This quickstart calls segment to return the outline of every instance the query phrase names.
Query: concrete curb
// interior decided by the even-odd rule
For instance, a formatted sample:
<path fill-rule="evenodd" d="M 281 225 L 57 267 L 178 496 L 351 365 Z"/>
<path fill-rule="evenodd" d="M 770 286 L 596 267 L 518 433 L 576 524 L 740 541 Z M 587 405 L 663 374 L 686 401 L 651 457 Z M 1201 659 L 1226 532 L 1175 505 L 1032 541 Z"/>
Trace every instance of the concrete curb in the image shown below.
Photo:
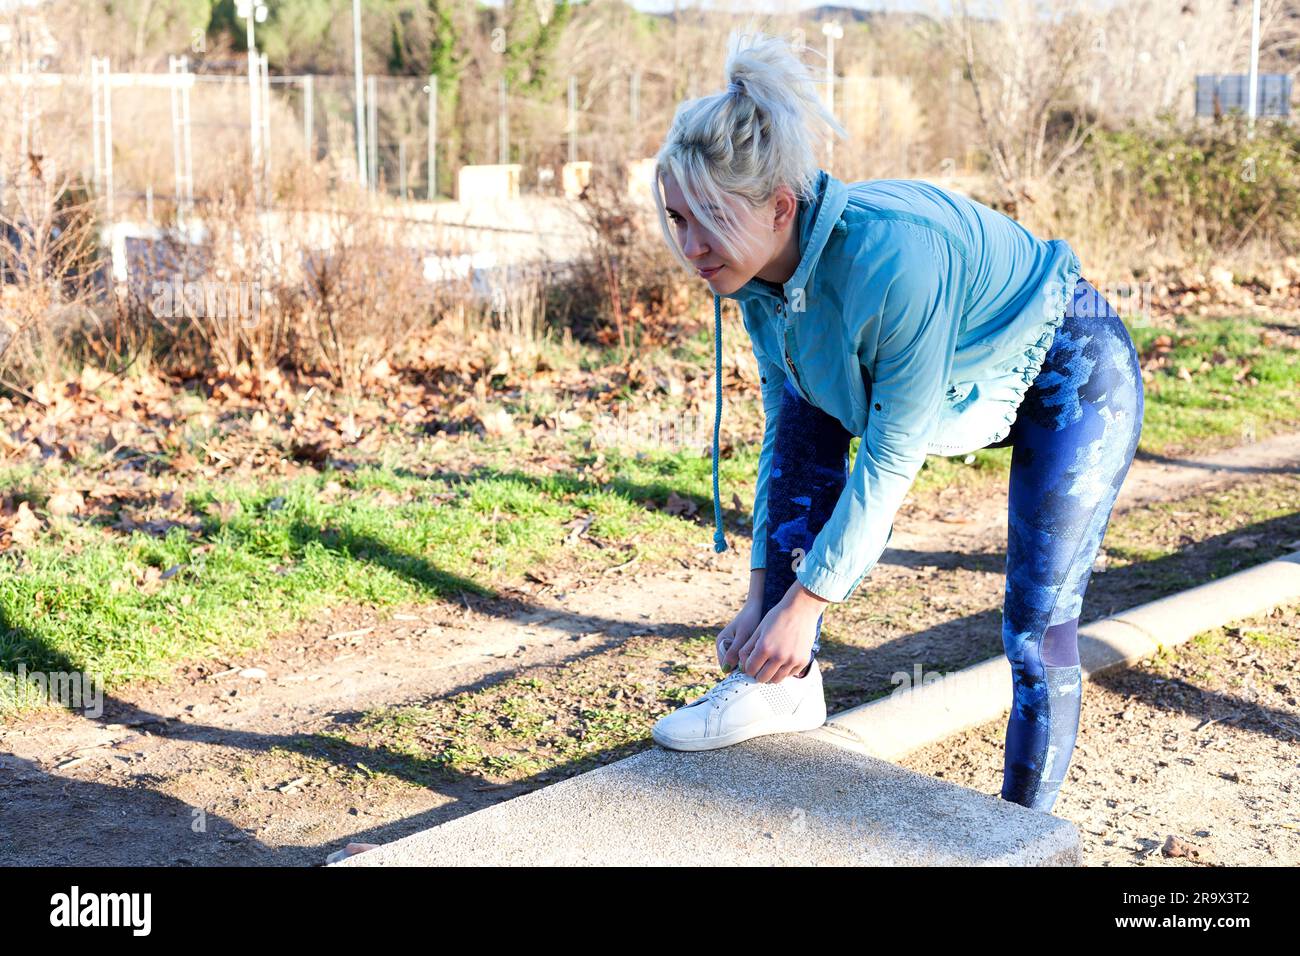
<path fill-rule="evenodd" d="M 500 865 L 698 866 L 703 865 L 786 866 L 1080 866 L 1079 834 L 1071 822 L 813 739 L 806 732 L 765 736 L 718 750 L 690 753 L 653 747 L 627 758 L 330 864 L 338 867 Z"/>
<path fill-rule="evenodd" d="M 1148 657 L 1165 647 L 1173 647 L 1209 629 L 1257 614 L 1283 603 L 1300 600 L 1300 550 L 1188 590 L 1138 606 L 1079 628 L 1079 648 L 1083 678 Z M 889 696 L 832 715 L 824 726 L 806 734 L 880 759 L 895 761 L 918 749 L 1008 714 L 1012 695 L 1012 676 L 1010 664 L 1003 655 L 943 676 L 924 677 L 918 686 L 898 689 Z"/>

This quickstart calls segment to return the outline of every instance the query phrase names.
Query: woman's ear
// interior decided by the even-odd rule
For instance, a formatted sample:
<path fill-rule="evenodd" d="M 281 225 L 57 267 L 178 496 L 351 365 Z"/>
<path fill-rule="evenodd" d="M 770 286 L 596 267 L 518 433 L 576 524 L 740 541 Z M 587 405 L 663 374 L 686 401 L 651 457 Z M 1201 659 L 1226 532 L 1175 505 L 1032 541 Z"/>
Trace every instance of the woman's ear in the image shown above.
<path fill-rule="evenodd" d="M 798 203 L 793 191 L 787 185 L 781 185 L 777 190 L 774 197 L 773 220 L 773 231 L 780 231 L 793 222 L 797 213 Z"/>

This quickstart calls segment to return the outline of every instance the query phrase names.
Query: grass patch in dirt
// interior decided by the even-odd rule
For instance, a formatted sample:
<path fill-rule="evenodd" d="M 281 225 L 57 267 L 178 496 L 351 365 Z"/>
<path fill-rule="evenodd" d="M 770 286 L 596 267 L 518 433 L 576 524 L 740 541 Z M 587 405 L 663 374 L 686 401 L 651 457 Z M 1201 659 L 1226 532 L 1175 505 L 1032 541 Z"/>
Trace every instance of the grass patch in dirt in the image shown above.
<path fill-rule="evenodd" d="M 1215 491 L 1167 502 L 1154 502 L 1113 517 L 1103 543 L 1107 574 L 1126 568 L 1134 586 L 1144 589 L 1149 600 L 1204 583 L 1300 549 L 1300 474 L 1280 473 Z"/>
<path fill-rule="evenodd" d="M 717 665 L 712 632 L 675 640 L 645 636 L 633 636 L 616 648 L 563 663 L 532 667 L 515 676 L 449 697 L 416 705 L 370 709 L 351 725 L 342 725 L 328 732 L 358 749 L 383 750 L 409 763 L 384 768 L 403 779 L 437 779 L 437 774 L 471 775 L 495 783 L 573 775 L 644 749 L 650 742 L 650 728 L 656 718 L 703 693 L 723 676 Z"/>

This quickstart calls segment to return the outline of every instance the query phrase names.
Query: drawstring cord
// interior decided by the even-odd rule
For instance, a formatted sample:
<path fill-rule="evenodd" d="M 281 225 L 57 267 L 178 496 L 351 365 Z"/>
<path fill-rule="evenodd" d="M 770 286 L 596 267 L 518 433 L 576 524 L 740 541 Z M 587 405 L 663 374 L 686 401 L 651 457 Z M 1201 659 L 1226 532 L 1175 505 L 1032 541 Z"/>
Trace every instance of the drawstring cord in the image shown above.
<path fill-rule="evenodd" d="M 727 547 L 722 524 L 719 485 L 719 439 L 722 402 L 721 313 L 720 298 L 714 293 L 715 312 L 715 417 L 712 447 L 712 463 L 713 497 L 715 519 L 714 552 L 724 552 Z"/>

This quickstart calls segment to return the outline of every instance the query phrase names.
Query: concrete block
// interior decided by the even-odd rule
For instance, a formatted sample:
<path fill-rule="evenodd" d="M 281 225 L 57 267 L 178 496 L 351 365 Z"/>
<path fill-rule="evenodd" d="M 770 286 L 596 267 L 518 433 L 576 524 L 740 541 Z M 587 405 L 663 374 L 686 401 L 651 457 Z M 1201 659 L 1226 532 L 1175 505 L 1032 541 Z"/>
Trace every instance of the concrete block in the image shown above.
<path fill-rule="evenodd" d="M 628 196 L 635 200 L 651 204 L 653 200 L 655 157 L 650 157 L 629 161 L 626 165 L 626 188 Z"/>
<path fill-rule="evenodd" d="M 473 202 L 488 202 L 519 199 L 520 193 L 521 164 L 478 164 L 462 166 L 458 171 L 457 186 L 457 201 L 462 203 Z"/>
<path fill-rule="evenodd" d="M 345 859 L 334 866 L 469 865 L 953 865 L 961 866 L 1080 865 L 1079 833 L 1070 822 L 911 771 L 802 733 L 766 736 L 718 750 L 687 754 L 655 747 L 618 762 Z"/>
<path fill-rule="evenodd" d="M 592 162 L 588 161 L 565 162 L 562 168 L 562 184 L 565 197 L 569 199 L 577 199 L 581 192 L 590 183 Z"/>

